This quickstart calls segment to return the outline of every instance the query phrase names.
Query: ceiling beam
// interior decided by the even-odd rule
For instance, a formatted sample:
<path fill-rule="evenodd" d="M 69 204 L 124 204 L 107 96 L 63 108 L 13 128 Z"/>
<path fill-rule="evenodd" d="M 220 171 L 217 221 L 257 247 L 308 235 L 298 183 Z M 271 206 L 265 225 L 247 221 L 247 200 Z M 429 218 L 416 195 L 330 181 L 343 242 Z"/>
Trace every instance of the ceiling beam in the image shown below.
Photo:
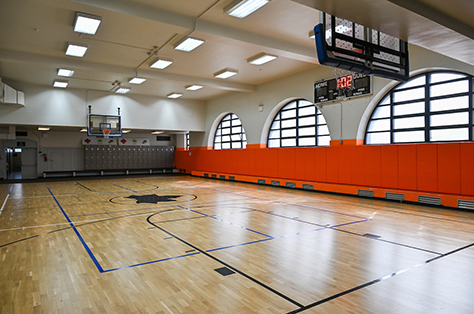
<path fill-rule="evenodd" d="M 71 1 L 87 5 L 151 20 L 158 22 L 181 27 L 214 35 L 274 49 L 279 51 L 279 55 L 296 60 L 318 64 L 314 48 L 299 45 L 267 36 L 233 28 L 222 25 L 201 20 L 196 24 L 197 18 L 187 16 L 167 11 L 154 7 L 126 0 L 71 0 Z"/>
<path fill-rule="evenodd" d="M 121 66 L 92 62 L 78 59 L 62 57 L 55 57 L 26 52 L 22 52 L 4 49 L 0 49 L 0 60 L 4 61 L 41 64 L 50 64 L 55 67 L 68 67 L 93 71 L 100 71 L 133 77 L 135 76 L 135 69 Z M 198 77 L 164 72 L 157 70 L 140 70 L 140 77 L 165 81 L 169 81 L 183 83 L 190 83 L 199 84 L 212 87 L 223 90 L 243 92 L 253 92 L 257 90 L 255 85 L 208 78 Z"/>

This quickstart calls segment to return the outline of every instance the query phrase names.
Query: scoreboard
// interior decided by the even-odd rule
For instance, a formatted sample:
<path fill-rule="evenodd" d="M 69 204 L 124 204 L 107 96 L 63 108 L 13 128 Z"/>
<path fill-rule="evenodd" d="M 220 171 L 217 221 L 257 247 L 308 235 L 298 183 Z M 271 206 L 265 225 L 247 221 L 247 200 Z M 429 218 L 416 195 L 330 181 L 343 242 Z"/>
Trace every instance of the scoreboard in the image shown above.
<path fill-rule="evenodd" d="M 314 102 L 315 104 L 342 99 L 366 95 L 371 93 L 371 77 L 367 75 L 358 73 L 355 73 L 337 78 L 316 82 L 314 85 Z"/>

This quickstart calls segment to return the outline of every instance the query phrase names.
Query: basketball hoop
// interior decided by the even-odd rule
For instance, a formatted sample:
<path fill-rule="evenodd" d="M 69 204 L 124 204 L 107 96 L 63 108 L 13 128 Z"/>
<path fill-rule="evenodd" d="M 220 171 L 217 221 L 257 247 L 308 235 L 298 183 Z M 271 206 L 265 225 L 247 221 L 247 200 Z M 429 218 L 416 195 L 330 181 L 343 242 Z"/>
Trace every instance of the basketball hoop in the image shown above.
<path fill-rule="evenodd" d="M 109 136 L 111 129 L 102 129 L 103 137 L 105 138 L 109 138 Z"/>

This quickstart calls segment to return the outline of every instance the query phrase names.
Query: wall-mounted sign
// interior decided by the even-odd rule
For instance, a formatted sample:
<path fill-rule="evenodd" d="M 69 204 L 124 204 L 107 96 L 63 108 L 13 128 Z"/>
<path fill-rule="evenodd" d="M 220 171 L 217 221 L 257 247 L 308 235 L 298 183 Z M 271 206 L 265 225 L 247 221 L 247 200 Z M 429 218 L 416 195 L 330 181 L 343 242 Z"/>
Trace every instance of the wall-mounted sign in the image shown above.
<path fill-rule="evenodd" d="M 118 141 L 119 145 L 126 145 L 145 146 L 150 146 L 150 140 L 145 138 L 119 138 Z"/>

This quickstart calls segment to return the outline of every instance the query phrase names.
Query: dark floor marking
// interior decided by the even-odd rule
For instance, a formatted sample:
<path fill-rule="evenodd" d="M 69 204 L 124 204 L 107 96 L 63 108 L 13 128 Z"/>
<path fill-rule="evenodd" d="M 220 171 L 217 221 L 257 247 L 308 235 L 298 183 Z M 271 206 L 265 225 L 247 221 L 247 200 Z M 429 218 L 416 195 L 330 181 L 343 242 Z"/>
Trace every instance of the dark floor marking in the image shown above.
<path fill-rule="evenodd" d="M 172 237 L 168 237 L 164 238 L 165 240 L 172 239 L 174 238 Z M 156 228 L 156 227 L 155 226 L 155 228 Z"/>
<path fill-rule="evenodd" d="M 362 236 L 371 238 L 376 239 L 382 238 L 381 237 L 381 236 L 373 234 L 367 233 L 363 234 Z"/>
<path fill-rule="evenodd" d="M 156 204 L 159 202 L 172 202 L 177 201 L 175 200 L 183 195 L 167 195 L 159 196 L 155 194 L 152 194 L 148 195 L 131 195 L 125 198 L 136 199 L 136 204 L 143 203 L 147 203 Z"/>
<path fill-rule="evenodd" d="M 197 250 L 193 249 L 192 250 L 188 250 L 184 252 L 186 253 L 194 252 Z"/>
<path fill-rule="evenodd" d="M 333 228 L 330 228 L 333 230 L 346 233 L 353 235 L 364 237 L 366 237 L 370 239 L 400 246 L 425 252 L 434 254 L 438 255 L 442 255 L 442 253 L 425 249 L 422 248 L 409 245 L 391 241 L 380 238 L 371 237 L 367 237 L 365 234 L 361 234 L 345 230 Z"/>
<path fill-rule="evenodd" d="M 39 237 L 39 235 L 33 235 L 35 236 L 31 236 L 26 238 L 21 239 L 8 243 L 1 245 L 0 244 L 0 248 L 14 244 L 27 240 L 34 238 Z"/>
<path fill-rule="evenodd" d="M 75 183 L 82 187 L 90 191 L 94 191 L 93 190 L 89 188 L 78 182 Z"/>
<path fill-rule="evenodd" d="M 423 266 L 429 263 L 439 259 L 450 255 L 474 246 L 474 243 L 465 246 L 433 258 L 421 263 L 390 274 L 380 278 L 374 280 L 353 288 L 347 290 L 336 294 L 321 300 L 287 313 L 288 314 L 292 314 L 299 313 L 308 309 L 313 308 L 321 304 L 328 302 L 337 298 L 348 294 L 367 287 L 382 281 L 393 277 L 400 274 L 418 267 Z"/>
<path fill-rule="evenodd" d="M 217 272 L 223 276 L 227 276 L 233 274 L 234 274 L 236 273 L 232 270 L 226 267 L 221 267 L 223 268 L 213 269 Z"/>
<path fill-rule="evenodd" d="M 184 240 L 180 238 L 150 221 L 150 219 L 156 214 L 151 214 L 147 219 L 148 223 L 154 226 L 158 229 L 168 234 L 174 238 L 187 245 L 198 251 L 202 254 L 212 259 L 237 273 L 250 280 L 271 292 L 275 294 L 297 306 L 301 308 L 303 307 L 303 305 L 278 291 L 263 283 L 252 277 L 232 266 L 228 264 L 222 260 L 214 256 Z"/>

